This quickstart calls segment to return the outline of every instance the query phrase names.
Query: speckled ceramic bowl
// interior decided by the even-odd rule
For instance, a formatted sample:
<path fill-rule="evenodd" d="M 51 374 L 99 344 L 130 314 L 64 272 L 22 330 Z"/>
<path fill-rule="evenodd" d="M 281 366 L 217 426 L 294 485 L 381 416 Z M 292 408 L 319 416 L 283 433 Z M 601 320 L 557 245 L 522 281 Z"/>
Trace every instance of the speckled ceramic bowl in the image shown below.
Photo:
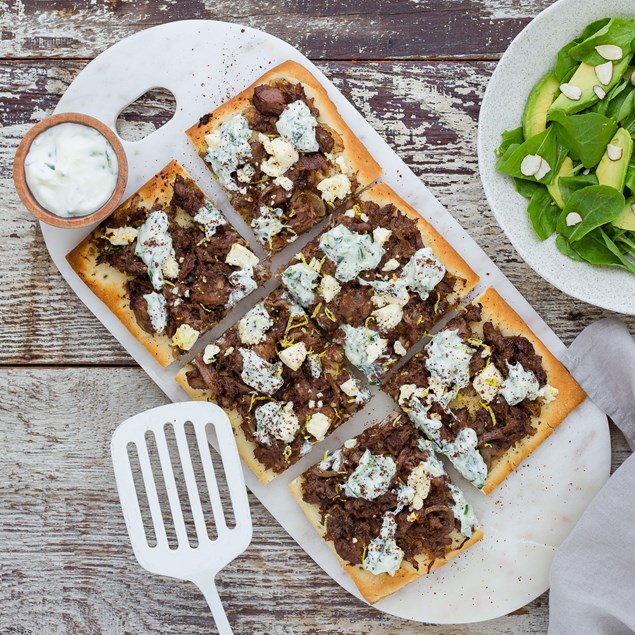
<path fill-rule="evenodd" d="M 519 127 L 527 98 L 534 84 L 554 66 L 557 52 L 561 47 L 574 38 L 591 22 L 606 17 L 635 17 L 635 4 L 629 0 L 560 0 L 535 18 L 516 38 L 505 53 L 492 76 L 484 97 L 479 121 L 478 138 L 479 169 L 486 195 L 496 219 L 520 255 L 540 276 L 565 293 L 594 305 L 625 314 L 635 315 L 635 275 L 616 268 L 592 265 L 571 260 L 557 250 L 554 236 L 543 242 L 535 235 L 527 213 L 527 200 L 517 193 L 512 178 L 495 170 L 496 157 L 494 151 L 500 144 L 502 131 Z"/>

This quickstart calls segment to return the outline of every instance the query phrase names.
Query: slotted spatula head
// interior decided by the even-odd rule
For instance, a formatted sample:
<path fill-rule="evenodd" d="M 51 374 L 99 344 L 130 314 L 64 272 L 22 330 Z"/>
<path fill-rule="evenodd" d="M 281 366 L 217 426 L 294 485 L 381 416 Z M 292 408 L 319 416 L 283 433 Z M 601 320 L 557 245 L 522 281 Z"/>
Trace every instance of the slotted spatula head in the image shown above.
<path fill-rule="evenodd" d="M 163 406 L 138 414 L 121 423 L 113 435 L 111 445 L 114 470 L 125 521 L 135 555 L 141 566 L 151 572 L 193 582 L 203 591 L 214 613 L 220 632 L 231 632 L 224 616 L 217 615 L 220 605 L 213 581 L 218 572 L 247 548 L 252 538 L 252 525 L 242 469 L 231 425 L 226 414 L 217 405 L 201 402 L 187 402 Z M 193 425 L 198 455 L 196 463 L 202 467 L 207 492 L 199 491 L 185 428 L 189 422 Z M 190 545 L 179 493 L 179 486 L 186 491 L 197 540 L 197 546 Z M 228 487 L 232 510 L 224 509 L 215 473 L 223 469 Z M 138 492 L 133 475 L 130 452 L 132 445 L 136 450 L 145 492 Z M 217 537 L 213 540 L 209 536 L 202 503 L 210 501 Z M 156 544 L 151 544 L 145 531 L 141 506 L 149 507 Z M 160 471 L 153 467 L 147 441 L 150 432 L 154 439 Z M 171 518 L 176 536 L 176 549 L 169 545 L 164 518 Z M 212 428 L 221 460 L 213 462 L 207 434 Z M 178 451 L 171 456 L 165 431 L 173 431 Z M 156 482 L 164 484 L 168 509 L 162 508 Z M 183 482 L 177 481 L 173 467 L 178 459 Z M 233 527 L 228 526 L 226 511 L 236 520 Z"/>

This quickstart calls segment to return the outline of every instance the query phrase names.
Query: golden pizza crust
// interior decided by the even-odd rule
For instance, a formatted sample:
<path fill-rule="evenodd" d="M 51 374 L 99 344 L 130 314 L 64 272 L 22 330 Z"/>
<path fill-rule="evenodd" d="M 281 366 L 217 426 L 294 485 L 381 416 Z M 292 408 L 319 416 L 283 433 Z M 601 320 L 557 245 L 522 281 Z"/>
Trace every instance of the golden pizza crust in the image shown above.
<path fill-rule="evenodd" d="M 544 368 L 547 374 L 548 383 L 559 391 L 555 399 L 550 403 L 543 406 L 539 417 L 533 419 L 532 424 L 536 430 L 535 434 L 519 441 L 493 462 L 482 491 L 487 494 L 503 481 L 522 461 L 534 451 L 577 406 L 585 400 L 586 394 L 561 363 L 546 347 L 522 319 L 493 288 L 489 288 L 474 302 L 482 304 L 482 323 L 490 321 L 501 330 L 504 335 L 522 335 L 532 343 L 537 353 L 542 356 Z"/>
<path fill-rule="evenodd" d="M 320 113 L 319 120 L 337 132 L 342 138 L 344 149 L 340 156 L 344 157 L 356 175 L 359 185 L 363 187 L 377 179 L 381 173 L 381 168 L 358 138 L 344 121 L 322 85 L 305 67 L 298 63 L 289 60 L 271 69 L 240 93 L 211 112 L 204 124 L 198 122 L 186 131 L 200 156 L 204 158 L 208 147 L 204 137 L 216 129 L 225 121 L 244 109 L 249 103 L 256 86 L 278 79 L 285 79 L 302 83 L 307 97 L 312 98 Z"/>
<path fill-rule="evenodd" d="M 363 201 L 372 201 L 380 205 L 392 204 L 409 218 L 414 221 L 422 236 L 425 246 L 430 247 L 435 255 L 442 263 L 449 273 L 464 280 L 464 283 L 457 282 L 457 293 L 464 295 L 474 288 L 481 278 L 474 272 L 457 252 L 422 215 L 396 193 L 391 187 L 384 183 L 379 183 L 364 191 L 358 198 Z"/>
<path fill-rule="evenodd" d="M 233 429 L 238 450 L 242 460 L 256 475 L 261 482 L 265 484 L 274 479 L 278 474 L 272 470 L 265 468 L 261 462 L 255 457 L 255 449 L 259 446 L 252 440 L 247 438 L 242 428 L 242 416 L 235 410 L 225 411 L 230 420 Z M 176 380 L 193 400 L 214 402 L 214 396 L 211 390 L 204 390 L 192 388 L 187 381 L 186 373 L 195 368 L 189 364 L 182 368 L 175 377 Z"/>
<path fill-rule="evenodd" d="M 352 565 L 343 560 L 337 553 L 332 541 L 326 541 L 329 548 L 333 551 L 344 570 L 350 575 L 363 596 L 369 603 L 373 604 L 404 587 L 411 582 L 444 565 L 450 560 L 483 538 L 483 530 L 478 527 L 467 541 L 457 530 L 452 535 L 454 548 L 442 558 L 438 558 L 432 561 L 429 557 L 423 555 L 415 557 L 419 565 L 418 571 L 410 562 L 403 561 L 401 565 L 393 577 L 386 573 L 377 575 L 366 570 L 360 565 Z M 302 475 L 292 481 L 288 487 L 309 521 L 315 528 L 323 539 L 327 530 L 321 518 L 319 505 L 306 503 L 302 496 Z"/>

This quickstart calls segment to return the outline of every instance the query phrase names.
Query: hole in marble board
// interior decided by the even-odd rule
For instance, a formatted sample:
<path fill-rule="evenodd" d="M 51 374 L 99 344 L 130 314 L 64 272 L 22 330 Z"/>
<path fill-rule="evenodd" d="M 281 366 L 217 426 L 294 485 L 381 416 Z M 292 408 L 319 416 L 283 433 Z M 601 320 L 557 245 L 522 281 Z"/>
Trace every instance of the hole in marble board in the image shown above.
<path fill-rule="evenodd" d="M 135 142 L 142 140 L 169 122 L 175 114 L 177 102 L 172 92 L 164 88 L 153 88 L 142 95 L 123 109 L 118 116 L 116 123 L 116 130 L 119 136 L 126 141 Z"/>

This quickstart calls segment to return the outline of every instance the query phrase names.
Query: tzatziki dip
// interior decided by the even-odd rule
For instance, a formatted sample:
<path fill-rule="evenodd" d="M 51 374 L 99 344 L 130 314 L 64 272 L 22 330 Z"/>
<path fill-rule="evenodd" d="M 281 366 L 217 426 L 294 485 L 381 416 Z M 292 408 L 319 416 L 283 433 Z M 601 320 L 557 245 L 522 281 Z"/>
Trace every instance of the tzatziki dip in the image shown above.
<path fill-rule="evenodd" d="M 32 142 L 24 163 L 26 180 L 31 192 L 39 204 L 51 213 L 61 217 L 78 217 L 90 214 L 98 210 L 108 201 L 116 187 L 118 176 L 118 161 L 113 147 L 104 135 L 94 128 L 82 124 L 66 122 L 52 126 L 38 135 Z"/>

